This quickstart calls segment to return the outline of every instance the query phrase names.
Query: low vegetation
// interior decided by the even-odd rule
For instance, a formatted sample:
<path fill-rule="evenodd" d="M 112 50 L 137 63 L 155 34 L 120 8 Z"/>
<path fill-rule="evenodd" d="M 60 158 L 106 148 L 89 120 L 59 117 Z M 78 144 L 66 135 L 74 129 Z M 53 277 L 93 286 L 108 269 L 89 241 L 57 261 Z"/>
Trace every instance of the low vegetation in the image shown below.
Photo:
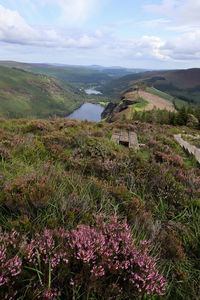
<path fill-rule="evenodd" d="M 9 120 L 1 118 L 0 123 L 0 225 L 1 229 L 0 242 L 0 299 L 7 299 L 169 299 L 198 299 L 200 292 L 199 250 L 200 236 L 199 224 L 200 220 L 200 170 L 196 161 L 187 155 L 175 141 L 173 135 L 177 133 L 197 134 L 198 130 L 186 127 L 145 123 L 138 121 L 120 121 L 109 124 L 103 123 L 81 122 L 65 119 L 39 120 Z M 118 145 L 111 141 L 112 134 L 129 129 L 136 132 L 141 145 L 138 151 Z"/>

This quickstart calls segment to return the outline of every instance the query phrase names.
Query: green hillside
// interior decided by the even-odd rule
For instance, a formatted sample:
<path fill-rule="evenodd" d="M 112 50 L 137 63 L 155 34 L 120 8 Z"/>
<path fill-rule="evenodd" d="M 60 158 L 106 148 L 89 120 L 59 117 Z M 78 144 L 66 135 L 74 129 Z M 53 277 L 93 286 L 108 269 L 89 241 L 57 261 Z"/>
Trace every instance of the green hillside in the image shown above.
<path fill-rule="evenodd" d="M 54 115 L 61 116 L 66 116 L 83 103 L 85 95 L 77 89 L 61 82 L 57 79 L 13 68 L 9 68 L 0 66 L 0 116 L 12 118 L 19 118 L 23 117 L 30 118 L 47 118 Z"/>
<path fill-rule="evenodd" d="M 132 82 L 136 82 L 139 80 L 143 79 L 143 73 L 139 73 L 135 74 L 130 74 L 117 79 L 110 82 L 101 87 L 100 91 L 112 97 L 116 97 L 117 96 L 124 90 L 125 90 L 133 85 Z M 146 74 L 145 72 L 144 74 Z"/>
<path fill-rule="evenodd" d="M 109 95 L 114 98 L 118 96 L 122 91 L 136 84 L 144 82 L 150 87 L 153 87 L 174 97 L 184 101 L 188 103 L 195 104 L 200 104 L 200 69 L 196 68 L 196 69 L 181 70 L 159 71 L 147 72 L 135 74 L 131 74 L 110 82 L 110 83 L 104 85 L 101 90 L 104 93 Z"/>

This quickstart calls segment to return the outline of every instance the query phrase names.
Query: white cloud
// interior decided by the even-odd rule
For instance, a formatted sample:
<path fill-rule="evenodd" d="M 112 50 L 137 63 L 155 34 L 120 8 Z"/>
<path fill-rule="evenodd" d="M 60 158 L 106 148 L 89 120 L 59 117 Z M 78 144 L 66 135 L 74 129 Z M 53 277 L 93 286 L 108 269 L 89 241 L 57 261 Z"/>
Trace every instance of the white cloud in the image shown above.
<path fill-rule="evenodd" d="M 159 53 L 170 60 L 179 61 L 194 61 L 200 59 L 200 0 L 183 0 L 179 1 L 175 0 L 163 0 L 160 5 L 154 5 L 156 4 L 145 6 L 148 11 L 154 14 L 158 14 L 163 18 L 151 20 L 145 23 L 145 25 L 152 26 L 160 29 L 161 24 L 163 23 L 163 29 L 173 31 L 173 36 L 177 36 L 172 38 L 169 37 L 159 49 Z"/>
<path fill-rule="evenodd" d="M 54 4 L 60 7 L 60 19 L 62 23 L 67 24 L 73 24 L 82 23 L 91 15 L 98 11 L 98 6 L 105 0 L 31 0 L 34 1 L 39 1 L 40 6 L 41 4 L 45 5 Z"/>
<path fill-rule="evenodd" d="M 152 56 L 160 60 L 168 60 L 169 58 L 169 57 L 161 53 L 160 48 L 164 46 L 164 42 L 158 37 L 152 36 L 145 36 L 141 39 L 140 43 L 141 45 L 141 49 L 142 47 L 146 47 L 149 50 L 151 50 Z M 148 54 L 146 53 L 145 53 L 146 55 Z"/>
<path fill-rule="evenodd" d="M 3 41 L 7 42 L 16 43 L 14 42 L 23 43 L 30 42 L 39 38 L 37 31 L 27 24 L 17 11 L 14 11 L 7 9 L 0 5 L 0 40 Z"/>
<path fill-rule="evenodd" d="M 69 32 L 65 32 L 56 28 L 46 26 L 34 27 L 27 24 L 24 19 L 20 16 L 18 12 L 7 9 L 0 5 L 0 41 L 8 43 L 12 43 L 19 44 L 52 47 L 57 47 L 66 48 L 70 47 L 87 48 L 89 47 L 92 48 L 98 45 L 98 42 L 103 36 L 101 31 L 97 31 L 94 33 L 88 34 L 82 33 L 80 30 L 78 33 L 73 31 Z"/>
<path fill-rule="evenodd" d="M 0 5 L 0 39 L 2 52 L 3 45 L 7 46 L 14 44 L 16 48 L 22 47 L 22 52 L 28 49 L 27 53 L 31 51 L 40 53 L 40 50 L 47 53 L 51 51 L 54 52 L 75 54 L 79 57 L 89 57 L 99 61 L 100 57 L 111 61 L 115 60 L 118 65 L 123 61 L 144 61 L 155 62 L 192 61 L 200 59 L 200 28 L 193 31 L 187 32 L 175 38 L 164 39 L 155 35 L 156 36 L 145 35 L 139 38 L 120 39 L 116 37 L 112 31 L 105 31 L 99 30 L 89 31 L 78 29 L 68 28 L 61 28 L 50 26 L 32 26 L 26 23 L 25 21 L 17 11 L 7 9 Z M 169 12 L 172 6 L 178 9 L 179 15 L 183 14 L 186 8 L 183 5 L 178 8 L 174 6 L 176 1 L 169 0 L 165 0 L 165 7 Z M 153 25 L 169 23 L 169 21 L 162 18 L 157 20 Z M 79 6 L 79 12 L 76 17 L 80 16 L 80 11 L 87 13 L 86 6 Z M 96 0 L 86 0 L 89 8 L 91 2 L 96 3 Z M 52 2 L 56 0 L 43 0 L 43 4 Z M 77 0 L 76 5 L 84 2 L 80 0 Z M 188 20 L 192 19 L 189 13 Z M 70 2 L 67 0 L 65 4 Z M 185 1 L 185 5 L 189 3 Z M 63 3 L 65 1 L 59 0 Z"/>
<path fill-rule="evenodd" d="M 157 4 L 145 5 L 144 7 L 149 11 L 152 13 L 154 13 L 164 15 L 168 15 L 172 14 L 174 10 L 180 3 L 180 1 L 174 0 L 162 0 L 162 2 L 161 4 Z"/>
<path fill-rule="evenodd" d="M 200 30 L 195 31 L 197 32 L 193 32 L 187 33 L 182 35 L 170 42 L 166 42 L 161 49 L 161 51 L 165 51 L 171 59 L 182 61 L 185 60 L 200 60 Z"/>
<path fill-rule="evenodd" d="M 200 1 L 198 0 L 187 0 L 183 5 L 179 7 L 179 9 L 177 13 L 177 18 L 176 23 L 182 25 L 200 26 Z"/>
<path fill-rule="evenodd" d="M 146 5 L 143 7 L 151 13 L 156 14 L 158 14 L 164 16 L 168 18 L 168 22 L 172 23 L 170 24 L 173 28 L 178 27 L 182 27 L 183 30 L 186 26 L 187 28 L 189 27 L 200 26 L 200 1 L 198 0 L 180 0 L 182 1 L 174 0 L 163 0 L 161 4 L 159 5 L 151 4 L 153 5 Z"/>

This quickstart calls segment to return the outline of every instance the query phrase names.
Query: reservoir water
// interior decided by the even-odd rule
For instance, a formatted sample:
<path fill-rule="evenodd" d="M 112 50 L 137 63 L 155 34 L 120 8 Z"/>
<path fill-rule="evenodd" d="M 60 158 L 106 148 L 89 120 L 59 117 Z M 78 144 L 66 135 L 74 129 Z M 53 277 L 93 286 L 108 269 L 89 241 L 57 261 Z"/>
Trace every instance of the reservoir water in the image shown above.
<path fill-rule="evenodd" d="M 100 105 L 89 103 L 84 103 L 81 107 L 77 109 L 72 113 L 68 116 L 66 117 L 69 119 L 76 119 L 80 121 L 83 120 L 93 121 L 97 122 L 101 121 L 101 114 L 105 108 Z"/>
<path fill-rule="evenodd" d="M 100 91 L 95 90 L 91 89 L 88 89 L 84 91 L 89 95 L 92 94 L 98 95 L 99 93 L 99 95 L 102 94 Z"/>

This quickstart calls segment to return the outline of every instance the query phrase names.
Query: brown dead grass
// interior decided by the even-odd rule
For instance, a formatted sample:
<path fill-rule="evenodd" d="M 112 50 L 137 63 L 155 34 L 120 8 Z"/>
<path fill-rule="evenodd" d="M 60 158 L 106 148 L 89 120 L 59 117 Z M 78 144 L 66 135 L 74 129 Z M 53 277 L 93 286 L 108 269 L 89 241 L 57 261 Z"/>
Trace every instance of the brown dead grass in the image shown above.
<path fill-rule="evenodd" d="M 154 109 L 152 108 L 156 108 L 162 110 L 167 109 L 165 110 L 171 111 L 175 111 L 175 109 L 173 103 L 158 96 L 150 94 L 150 93 L 140 90 L 138 93 L 140 97 L 141 97 L 146 100 L 146 101 L 150 103 L 145 107 L 144 108 L 143 110 L 148 111 Z"/>

